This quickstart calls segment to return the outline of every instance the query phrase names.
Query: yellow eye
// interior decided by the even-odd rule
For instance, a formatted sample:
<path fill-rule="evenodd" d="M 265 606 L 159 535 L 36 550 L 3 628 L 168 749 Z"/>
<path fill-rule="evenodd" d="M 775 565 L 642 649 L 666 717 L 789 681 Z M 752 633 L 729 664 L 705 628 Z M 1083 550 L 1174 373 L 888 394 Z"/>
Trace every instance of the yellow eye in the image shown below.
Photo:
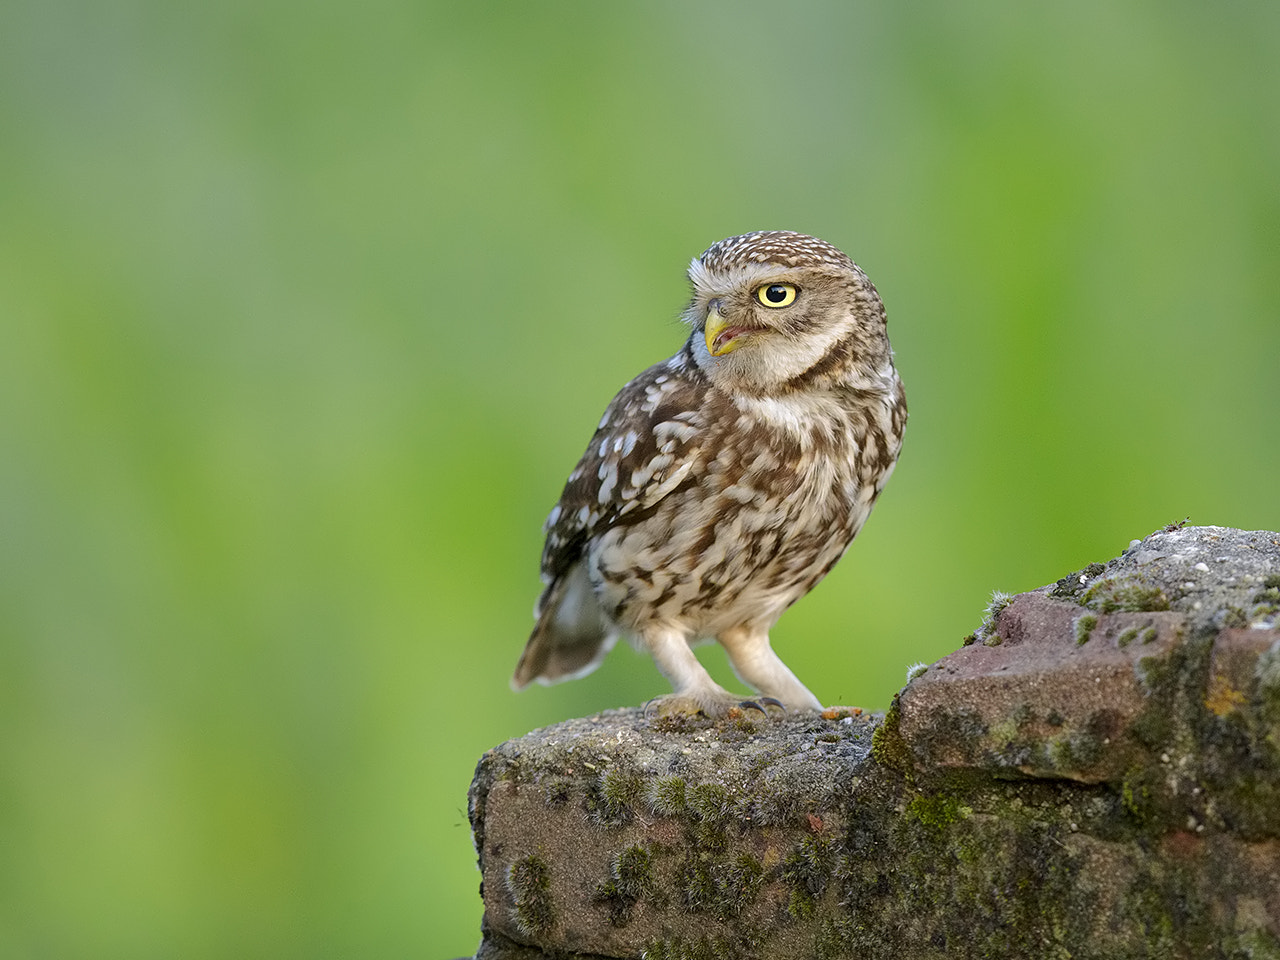
<path fill-rule="evenodd" d="M 759 287 L 756 291 L 756 298 L 762 305 L 772 308 L 786 307 L 795 301 L 798 290 L 793 284 L 771 284 Z"/>

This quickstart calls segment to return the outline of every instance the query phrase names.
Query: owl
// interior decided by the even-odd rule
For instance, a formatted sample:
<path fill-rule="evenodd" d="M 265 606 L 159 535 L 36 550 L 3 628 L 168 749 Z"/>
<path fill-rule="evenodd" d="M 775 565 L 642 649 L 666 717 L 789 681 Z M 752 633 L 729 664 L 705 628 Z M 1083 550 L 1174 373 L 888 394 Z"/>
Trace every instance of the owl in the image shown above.
<path fill-rule="evenodd" d="M 867 518 L 898 459 L 907 415 L 904 390 L 893 363 L 882 300 L 865 274 L 845 253 L 818 238 L 787 231 L 763 231 L 720 240 L 689 264 L 692 298 L 683 316 L 692 331 L 680 351 L 627 383 L 609 405 L 546 522 L 541 571 L 545 587 L 535 607 L 536 624 L 513 675 L 513 688 L 577 678 L 594 670 L 621 635 L 650 656 L 674 691 L 650 702 L 657 714 L 722 716 L 734 707 L 821 710 L 821 704 L 770 647 L 769 630 L 788 607 L 811 590 L 839 560 Z M 747 701 L 716 683 L 693 654 L 694 645 L 712 639 L 722 644 L 737 677 L 761 696 Z"/>

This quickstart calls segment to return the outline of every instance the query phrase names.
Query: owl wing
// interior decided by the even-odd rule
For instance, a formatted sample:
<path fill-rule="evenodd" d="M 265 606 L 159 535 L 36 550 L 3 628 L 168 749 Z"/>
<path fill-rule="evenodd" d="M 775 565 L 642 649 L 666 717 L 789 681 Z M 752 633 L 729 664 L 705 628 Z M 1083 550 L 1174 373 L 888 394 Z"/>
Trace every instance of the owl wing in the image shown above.
<path fill-rule="evenodd" d="M 666 496 L 698 479 L 707 432 L 701 404 L 707 382 L 679 355 L 646 371 L 626 385 L 608 406 L 588 447 L 567 481 L 560 499 L 546 521 L 541 573 L 546 586 L 534 611 L 538 620 L 512 682 L 520 688 L 533 679 L 556 680 L 589 672 L 611 645 L 612 637 L 595 600 L 582 562 L 589 542 L 613 528 L 635 524 L 650 516 Z"/>
<path fill-rule="evenodd" d="M 633 524 L 648 516 L 660 501 L 682 485 L 689 482 L 700 457 L 705 432 L 699 410 L 699 384 L 681 371 L 673 374 L 668 363 L 656 365 L 629 383 L 608 406 L 588 447 L 566 483 L 560 499 L 545 523 L 546 542 L 542 559 L 543 580 L 549 584 L 577 561 L 587 540 L 619 525 Z"/>

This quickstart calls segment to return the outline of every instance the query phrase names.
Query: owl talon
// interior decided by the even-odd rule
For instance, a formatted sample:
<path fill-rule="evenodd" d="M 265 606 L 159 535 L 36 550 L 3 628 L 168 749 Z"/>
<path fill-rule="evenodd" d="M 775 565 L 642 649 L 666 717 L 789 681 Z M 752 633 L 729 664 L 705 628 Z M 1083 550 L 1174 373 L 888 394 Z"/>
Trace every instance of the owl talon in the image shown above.
<path fill-rule="evenodd" d="M 741 715 L 748 711 L 757 711 L 764 716 L 770 713 L 766 706 L 784 709 L 780 703 L 772 698 L 742 699 L 726 692 L 699 694 L 670 694 L 654 698 L 643 705 L 646 719 L 683 717 L 690 718 L 699 716 L 714 720 L 719 720 L 736 713 Z"/>
<path fill-rule="evenodd" d="M 690 718 L 700 715 L 710 716 L 702 703 L 698 700 L 691 697 L 675 694 L 657 696 L 644 704 L 644 712 L 646 719 L 651 719 L 682 717 Z"/>

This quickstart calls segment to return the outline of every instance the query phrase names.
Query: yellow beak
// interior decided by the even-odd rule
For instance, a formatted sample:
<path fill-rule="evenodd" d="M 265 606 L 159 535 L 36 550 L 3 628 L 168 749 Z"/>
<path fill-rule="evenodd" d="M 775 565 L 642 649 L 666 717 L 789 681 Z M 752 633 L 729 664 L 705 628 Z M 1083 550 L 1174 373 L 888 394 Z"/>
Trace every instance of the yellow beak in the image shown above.
<path fill-rule="evenodd" d="M 719 357 L 728 354 L 738 346 L 738 338 L 731 338 L 722 343 L 717 343 L 718 338 L 729 326 L 717 309 L 712 309 L 708 314 L 705 326 L 705 339 L 708 352 L 713 356 Z"/>

